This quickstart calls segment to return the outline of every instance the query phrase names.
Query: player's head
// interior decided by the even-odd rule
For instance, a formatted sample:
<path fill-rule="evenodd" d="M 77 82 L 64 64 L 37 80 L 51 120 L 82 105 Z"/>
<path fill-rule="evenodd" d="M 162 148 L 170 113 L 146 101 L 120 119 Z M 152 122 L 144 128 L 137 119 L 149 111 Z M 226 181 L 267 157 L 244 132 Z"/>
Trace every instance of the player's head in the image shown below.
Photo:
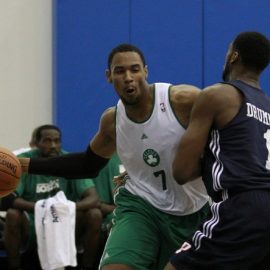
<path fill-rule="evenodd" d="M 107 62 L 109 71 L 111 68 L 112 61 L 114 57 L 117 53 L 131 52 L 135 52 L 140 56 L 143 66 L 145 66 L 146 65 L 145 58 L 141 50 L 135 46 L 131 44 L 126 43 L 122 43 L 112 49 L 108 57 L 108 61 Z"/>
<path fill-rule="evenodd" d="M 29 145 L 31 148 L 35 148 L 36 146 L 36 135 L 38 127 L 36 127 L 32 132 L 30 142 L 29 140 Z"/>
<path fill-rule="evenodd" d="M 237 35 L 237 36 L 231 44 L 227 53 L 223 74 L 223 78 L 225 81 L 230 79 L 230 75 L 235 65 L 240 63 L 246 70 L 259 74 L 267 67 L 270 61 L 270 41 L 262 34 L 258 32 L 243 32 Z"/>
<path fill-rule="evenodd" d="M 53 125 L 42 125 L 36 129 L 36 147 L 40 150 L 41 154 L 43 157 L 47 157 L 58 156 L 60 152 L 61 148 L 61 130 L 57 127 Z"/>
<path fill-rule="evenodd" d="M 138 48 L 133 45 L 129 44 L 121 44 L 111 50 L 108 59 L 108 67 L 106 71 L 106 75 L 108 82 L 113 85 L 117 93 L 125 105 L 132 106 L 138 104 L 144 95 L 145 93 L 145 89 L 148 89 L 148 84 L 146 80 L 147 78 L 148 72 L 143 53 Z"/>

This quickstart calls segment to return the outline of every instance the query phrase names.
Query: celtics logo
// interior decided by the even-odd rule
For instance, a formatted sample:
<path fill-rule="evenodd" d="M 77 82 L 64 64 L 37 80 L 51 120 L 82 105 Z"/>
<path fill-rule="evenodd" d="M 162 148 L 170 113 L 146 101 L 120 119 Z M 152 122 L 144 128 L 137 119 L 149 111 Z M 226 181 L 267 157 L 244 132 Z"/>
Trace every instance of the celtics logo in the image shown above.
<path fill-rule="evenodd" d="M 160 158 L 158 154 L 155 150 L 151 149 L 146 149 L 148 150 L 145 150 L 143 154 L 143 158 L 146 164 L 147 164 L 152 167 L 154 167 L 158 165 L 160 161 Z"/>

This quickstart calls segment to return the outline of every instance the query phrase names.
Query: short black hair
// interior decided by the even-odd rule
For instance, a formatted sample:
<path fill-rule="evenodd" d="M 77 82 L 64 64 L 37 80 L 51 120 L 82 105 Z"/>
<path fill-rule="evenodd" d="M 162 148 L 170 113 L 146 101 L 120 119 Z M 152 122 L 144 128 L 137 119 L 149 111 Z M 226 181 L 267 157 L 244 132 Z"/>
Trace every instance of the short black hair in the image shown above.
<path fill-rule="evenodd" d="M 252 31 L 247 32 L 243 32 L 237 35 L 237 36 L 234 40 L 232 45 L 233 49 L 239 52 L 243 65 L 256 71 L 260 72 L 264 70 L 268 65 L 270 61 L 270 42 L 268 38 L 262 34 L 258 32 Z"/>
<path fill-rule="evenodd" d="M 62 135 L 61 132 L 61 131 L 57 126 L 49 124 L 44 125 L 40 126 L 36 129 L 36 136 L 35 134 L 36 142 L 39 142 L 41 139 L 42 135 L 42 131 L 50 129 L 53 129 L 58 131 L 60 135 L 60 140 Z"/>
<path fill-rule="evenodd" d="M 115 54 L 123 52 L 134 52 L 138 53 L 142 61 L 144 66 L 146 65 L 145 58 L 141 50 L 135 46 L 131 44 L 125 43 L 121 43 L 123 44 L 120 44 L 111 50 L 111 51 L 108 57 L 108 69 L 110 69 L 113 57 L 115 56 Z"/>

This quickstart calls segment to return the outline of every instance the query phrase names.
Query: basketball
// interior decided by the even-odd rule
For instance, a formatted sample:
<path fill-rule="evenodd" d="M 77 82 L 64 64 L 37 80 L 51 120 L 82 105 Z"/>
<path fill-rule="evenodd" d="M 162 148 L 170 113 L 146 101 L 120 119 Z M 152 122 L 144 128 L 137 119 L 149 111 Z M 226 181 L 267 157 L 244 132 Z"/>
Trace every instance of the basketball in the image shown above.
<path fill-rule="evenodd" d="M 19 181 L 21 174 L 21 167 L 20 163 L 18 159 L 10 150 L 0 147 L 0 198 L 5 196 L 9 194 L 14 190 L 15 190 L 19 182 Z"/>

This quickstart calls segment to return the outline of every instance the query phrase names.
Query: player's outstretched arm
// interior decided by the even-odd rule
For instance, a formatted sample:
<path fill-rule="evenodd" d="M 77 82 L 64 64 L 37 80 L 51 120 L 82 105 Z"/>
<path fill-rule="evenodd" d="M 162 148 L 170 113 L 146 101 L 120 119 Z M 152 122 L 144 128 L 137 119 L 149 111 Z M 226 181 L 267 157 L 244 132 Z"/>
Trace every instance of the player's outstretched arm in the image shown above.
<path fill-rule="evenodd" d="M 110 157 L 115 152 L 115 143 L 114 114 L 115 110 L 111 109 L 107 109 L 103 114 L 101 118 L 99 130 L 87 148 L 86 151 L 77 153 L 71 153 L 57 157 L 45 158 L 30 158 L 32 159 L 23 158 L 19 159 L 22 167 L 23 172 L 35 174 L 52 175 L 63 177 L 68 179 L 93 178 L 97 176 L 99 172 L 107 163 Z"/>

